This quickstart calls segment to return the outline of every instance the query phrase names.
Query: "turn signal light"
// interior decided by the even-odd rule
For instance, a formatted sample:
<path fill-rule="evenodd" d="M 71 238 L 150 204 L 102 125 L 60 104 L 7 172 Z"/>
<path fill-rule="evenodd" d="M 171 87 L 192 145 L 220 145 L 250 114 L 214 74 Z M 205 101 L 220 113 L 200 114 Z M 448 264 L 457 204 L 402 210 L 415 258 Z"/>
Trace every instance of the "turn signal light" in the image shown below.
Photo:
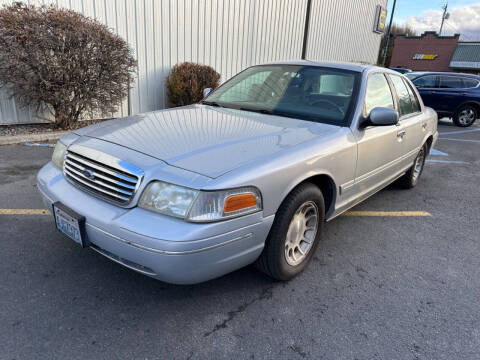
<path fill-rule="evenodd" d="M 224 213 L 229 213 L 249 208 L 255 207 L 257 204 L 257 200 L 255 195 L 251 193 L 247 193 L 245 194 L 241 194 L 229 196 L 225 201 L 224 206 Z"/>

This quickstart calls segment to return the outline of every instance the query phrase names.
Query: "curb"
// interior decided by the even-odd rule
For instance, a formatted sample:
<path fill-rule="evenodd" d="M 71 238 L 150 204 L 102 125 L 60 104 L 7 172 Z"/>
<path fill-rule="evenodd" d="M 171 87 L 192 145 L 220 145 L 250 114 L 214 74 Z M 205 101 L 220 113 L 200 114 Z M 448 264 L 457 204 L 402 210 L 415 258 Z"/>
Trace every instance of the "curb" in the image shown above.
<path fill-rule="evenodd" d="M 70 131 L 57 131 L 55 132 L 44 133 L 38 134 L 20 135 L 14 136 L 5 136 L 0 137 L 0 146 L 5 145 L 17 144 L 27 142 L 32 142 L 45 141 L 56 140 Z"/>

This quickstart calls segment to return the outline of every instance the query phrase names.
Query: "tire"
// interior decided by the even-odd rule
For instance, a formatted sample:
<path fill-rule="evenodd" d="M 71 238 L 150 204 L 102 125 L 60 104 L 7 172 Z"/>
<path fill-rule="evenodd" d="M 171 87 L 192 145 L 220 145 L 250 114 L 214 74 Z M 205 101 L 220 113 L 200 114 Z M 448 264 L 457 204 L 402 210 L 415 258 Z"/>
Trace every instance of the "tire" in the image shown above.
<path fill-rule="evenodd" d="M 262 253 L 255 264 L 258 269 L 274 279 L 285 281 L 294 277 L 303 271 L 313 256 L 320 240 L 324 224 L 325 212 L 324 198 L 320 189 L 312 183 L 303 183 L 298 186 L 285 198 L 276 214 Z M 299 242 L 292 240 L 304 238 Z M 314 228 L 316 223 L 316 231 L 307 228 Z M 295 257 L 298 263 L 293 262 Z M 304 252 L 303 256 L 300 250 Z"/>
<path fill-rule="evenodd" d="M 415 159 L 414 163 L 410 169 L 398 180 L 398 184 L 402 187 L 406 189 L 410 189 L 416 186 L 423 171 L 425 161 L 428 151 L 427 144 L 424 144 L 417 155 Z"/>
<path fill-rule="evenodd" d="M 456 126 L 463 127 L 468 127 L 472 125 L 479 116 L 479 112 L 478 112 L 477 108 L 471 105 L 462 105 L 457 111 L 454 115 L 453 118 L 453 122 L 454 122 Z"/>

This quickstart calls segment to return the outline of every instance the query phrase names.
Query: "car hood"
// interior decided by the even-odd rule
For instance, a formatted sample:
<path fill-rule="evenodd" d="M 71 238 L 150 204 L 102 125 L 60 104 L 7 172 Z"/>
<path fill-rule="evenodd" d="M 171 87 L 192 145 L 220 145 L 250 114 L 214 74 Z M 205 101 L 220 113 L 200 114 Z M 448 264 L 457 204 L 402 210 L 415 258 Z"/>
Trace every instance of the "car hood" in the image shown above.
<path fill-rule="evenodd" d="M 107 121 L 75 131 L 79 135 L 98 139 L 126 147 L 159 159 L 171 165 L 214 178 L 243 165 L 269 157 L 275 153 L 285 150 L 316 138 L 328 136 L 342 128 L 336 126 L 270 115 L 260 114 L 238 110 L 198 105 L 190 106 L 141 114 L 131 117 Z"/>

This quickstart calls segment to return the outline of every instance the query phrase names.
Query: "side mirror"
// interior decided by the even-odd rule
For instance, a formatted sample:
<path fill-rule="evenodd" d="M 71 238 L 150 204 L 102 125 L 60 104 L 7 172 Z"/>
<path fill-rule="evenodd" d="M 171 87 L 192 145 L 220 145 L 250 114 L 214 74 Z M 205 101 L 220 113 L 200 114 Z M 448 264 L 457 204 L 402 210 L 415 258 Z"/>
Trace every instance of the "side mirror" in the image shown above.
<path fill-rule="evenodd" d="M 205 88 L 203 91 L 203 98 L 205 98 L 214 90 L 211 88 Z"/>
<path fill-rule="evenodd" d="M 378 107 L 371 110 L 368 120 L 366 125 L 381 126 L 389 126 L 398 124 L 398 120 L 399 118 L 398 113 L 395 109 Z"/>

